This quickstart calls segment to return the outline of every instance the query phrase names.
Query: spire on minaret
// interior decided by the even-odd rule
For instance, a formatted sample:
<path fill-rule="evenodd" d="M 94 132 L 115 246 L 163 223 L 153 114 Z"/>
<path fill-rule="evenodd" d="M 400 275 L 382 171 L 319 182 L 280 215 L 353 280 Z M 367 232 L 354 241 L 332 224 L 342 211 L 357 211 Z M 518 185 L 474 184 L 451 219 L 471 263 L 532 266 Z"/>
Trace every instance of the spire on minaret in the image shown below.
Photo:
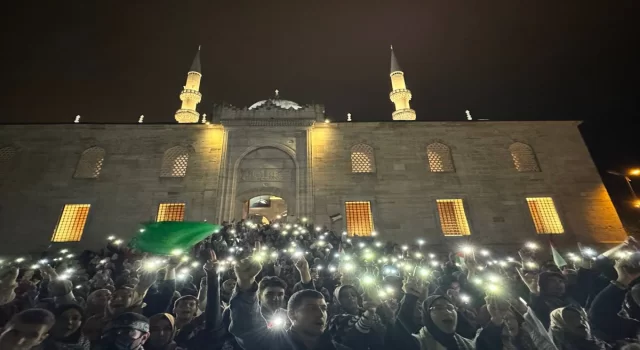
<path fill-rule="evenodd" d="M 178 123 L 198 123 L 200 116 L 196 109 L 197 105 L 201 100 L 201 96 L 199 89 L 202 76 L 200 60 L 200 45 L 187 76 L 186 83 L 180 95 L 180 99 L 182 102 L 180 109 L 176 111 L 175 118 Z"/>
<path fill-rule="evenodd" d="M 199 45 L 198 50 L 194 59 L 191 66 L 190 71 L 195 72 L 202 73 L 200 58 L 201 45 Z"/>
<path fill-rule="evenodd" d="M 401 71 L 399 64 L 394 52 L 393 47 L 391 44 L 391 64 L 390 73 L 396 72 L 397 71 Z"/>
<path fill-rule="evenodd" d="M 392 114 L 392 120 L 416 120 L 416 115 L 415 110 L 411 109 L 409 101 L 411 100 L 412 96 L 411 91 L 407 89 L 404 77 L 404 74 L 399 65 L 392 46 L 391 47 L 391 70 L 390 75 L 392 86 L 392 90 L 390 94 L 390 100 L 395 104 L 395 110 Z"/>

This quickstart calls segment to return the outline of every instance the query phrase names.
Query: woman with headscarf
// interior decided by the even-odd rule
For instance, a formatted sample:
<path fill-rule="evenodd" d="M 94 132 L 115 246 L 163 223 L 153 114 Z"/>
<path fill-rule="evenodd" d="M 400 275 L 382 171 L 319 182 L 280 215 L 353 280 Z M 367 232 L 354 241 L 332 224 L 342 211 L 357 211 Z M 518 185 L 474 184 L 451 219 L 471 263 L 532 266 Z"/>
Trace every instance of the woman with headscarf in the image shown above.
<path fill-rule="evenodd" d="M 45 341 L 43 345 L 45 350 L 90 350 L 90 340 L 82 334 L 82 325 L 85 319 L 84 313 L 82 307 L 76 304 L 68 304 L 57 307 L 53 312 L 56 318 L 56 322 L 49 332 L 49 336 Z"/>
<path fill-rule="evenodd" d="M 145 349 L 150 350 L 174 350 L 178 349 L 177 345 L 174 340 L 175 334 L 176 334 L 175 319 L 170 313 L 160 313 L 149 318 L 150 328 L 150 337 L 145 345 Z"/>
<path fill-rule="evenodd" d="M 327 328 L 334 342 L 347 346 L 353 350 L 384 349 L 384 338 L 386 333 L 386 329 L 380 317 L 376 312 L 378 307 L 386 307 L 376 298 L 365 301 L 365 311 L 361 310 L 358 304 L 358 293 L 355 287 L 348 285 L 338 286 L 334 291 L 333 304 L 332 313 Z"/>
<path fill-rule="evenodd" d="M 405 295 L 401 302 L 391 337 L 396 348 L 406 350 L 475 350 L 475 342 L 465 338 L 456 333 L 456 329 L 458 316 L 454 305 L 447 296 L 435 295 L 427 297 L 422 304 L 422 326 L 415 335 L 412 331 L 416 329 L 414 309 L 416 309 L 418 298 L 426 294 L 427 285 L 419 283 L 413 279 L 409 279 L 403 287 Z"/>
<path fill-rule="evenodd" d="M 612 349 L 609 345 L 594 337 L 591 333 L 591 329 L 588 322 L 586 313 L 582 308 L 570 306 L 569 307 L 559 308 L 552 311 L 550 315 L 550 322 L 549 332 L 556 346 L 560 350 L 601 350 Z"/>

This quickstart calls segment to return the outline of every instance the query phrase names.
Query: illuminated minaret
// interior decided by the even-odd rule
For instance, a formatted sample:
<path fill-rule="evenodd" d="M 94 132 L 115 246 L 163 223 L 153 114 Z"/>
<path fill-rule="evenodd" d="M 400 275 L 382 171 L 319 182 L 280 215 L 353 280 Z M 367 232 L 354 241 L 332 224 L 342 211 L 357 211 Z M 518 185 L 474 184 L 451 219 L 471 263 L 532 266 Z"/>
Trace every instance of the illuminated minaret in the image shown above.
<path fill-rule="evenodd" d="M 416 120 L 416 112 L 410 108 L 410 101 L 412 97 L 410 90 L 408 90 L 405 83 L 404 74 L 399 65 L 391 45 L 391 69 L 390 73 L 392 88 L 390 95 L 390 100 L 395 104 L 395 110 L 392 114 L 392 120 Z"/>
<path fill-rule="evenodd" d="M 199 91 L 200 84 L 202 76 L 200 58 L 200 47 L 199 47 L 188 74 L 186 83 L 180 95 L 180 99 L 182 102 L 181 108 L 175 112 L 175 118 L 178 123 L 197 123 L 199 120 L 199 114 L 196 110 L 196 106 L 201 100 L 201 94 Z"/>

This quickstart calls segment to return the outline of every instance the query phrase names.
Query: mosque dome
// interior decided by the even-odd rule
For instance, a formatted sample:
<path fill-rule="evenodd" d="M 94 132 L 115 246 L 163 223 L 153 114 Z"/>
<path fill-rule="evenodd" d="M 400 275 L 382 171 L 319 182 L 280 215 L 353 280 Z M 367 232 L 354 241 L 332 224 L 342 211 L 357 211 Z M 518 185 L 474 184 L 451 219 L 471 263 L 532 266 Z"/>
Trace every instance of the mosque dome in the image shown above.
<path fill-rule="evenodd" d="M 279 90 L 276 90 L 275 97 L 271 99 L 263 100 L 257 102 L 251 105 L 248 109 L 250 110 L 254 110 L 264 106 L 274 106 L 283 109 L 287 110 L 291 109 L 296 110 L 303 108 L 297 103 L 289 100 L 279 99 Z"/>

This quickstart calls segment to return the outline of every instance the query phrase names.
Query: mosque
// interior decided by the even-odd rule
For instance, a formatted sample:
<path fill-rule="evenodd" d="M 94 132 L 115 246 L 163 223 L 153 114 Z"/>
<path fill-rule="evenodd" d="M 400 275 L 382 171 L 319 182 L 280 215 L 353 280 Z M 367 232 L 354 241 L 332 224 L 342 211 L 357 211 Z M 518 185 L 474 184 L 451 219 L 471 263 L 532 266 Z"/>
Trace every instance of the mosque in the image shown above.
<path fill-rule="evenodd" d="M 199 113 L 201 70 L 200 51 L 196 54 L 179 97 L 183 103 L 175 113 L 176 124 L 145 124 L 143 117 L 133 124 L 89 124 L 77 118 L 73 124 L 13 124 L 0 127 L 0 254 L 18 254 L 62 247 L 77 249 L 102 247 L 110 234 L 126 240 L 137 233 L 141 221 L 198 221 L 219 222 L 243 219 L 265 222 L 276 220 L 306 220 L 349 235 L 375 236 L 379 239 L 410 243 L 423 238 L 429 245 L 445 247 L 466 242 L 510 248 L 528 240 L 552 240 L 558 244 L 580 241 L 587 244 L 620 242 L 627 236 L 578 130 L 579 121 L 490 121 L 472 120 L 448 122 L 416 121 L 416 112 L 410 106 L 412 95 L 392 48 L 390 73 L 391 87 L 389 98 L 395 108 L 387 122 L 354 122 L 326 115 L 322 105 L 302 105 L 281 98 L 277 90 L 273 97 L 242 108 L 217 106 L 211 116 Z"/>

